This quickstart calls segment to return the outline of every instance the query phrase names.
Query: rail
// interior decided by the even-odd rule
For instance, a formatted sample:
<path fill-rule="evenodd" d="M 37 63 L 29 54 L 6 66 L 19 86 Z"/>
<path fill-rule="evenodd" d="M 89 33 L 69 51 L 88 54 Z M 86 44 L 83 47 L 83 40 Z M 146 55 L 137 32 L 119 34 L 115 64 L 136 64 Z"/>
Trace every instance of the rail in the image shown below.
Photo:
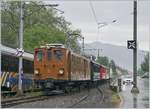
<path fill-rule="evenodd" d="M 77 101 L 70 106 L 66 107 L 69 108 L 73 108 L 80 104 L 82 102 L 87 99 L 90 99 L 91 98 L 88 90 L 88 94 L 83 96 Z M 97 86 L 96 88 L 100 94 L 100 101 L 101 99 L 100 104 L 104 101 L 104 94 L 102 90 L 102 89 Z"/>
<path fill-rule="evenodd" d="M 9 100 L 1 101 L 1 104 L 2 108 L 7 108 L 21 103 L 34 102 L 35 101 L 47 99 L 50 97 L 46 96 L 43 96 L 41 95 L 39 96 L 25 97 L 17 98 Z"/>

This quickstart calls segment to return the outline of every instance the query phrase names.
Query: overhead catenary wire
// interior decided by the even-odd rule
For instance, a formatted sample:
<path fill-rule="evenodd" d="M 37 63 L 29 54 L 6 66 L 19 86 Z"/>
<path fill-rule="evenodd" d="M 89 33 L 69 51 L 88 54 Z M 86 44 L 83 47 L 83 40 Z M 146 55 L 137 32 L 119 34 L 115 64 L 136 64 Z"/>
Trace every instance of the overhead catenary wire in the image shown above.
<path fill-rule="evenodd" d="M 98 32 L 97 30 L 97 35 L 98 37 L 99 35 L 99 26 L 98 28 L 99 24 L 99 23 L 97 19 L 96 13 L 91 0 L 89 1 L 89 5 L 90 5 L 94 18 L 95 22 L 96 22 Z M 97 36 L 97 38 L 96 40 L 99 40 Z"/>
<path fill-rule="evenodd" d="M 96 24 L 98 24 L 97 16 L 96 15 L 93 5 L 91 1 L 89 1 L 90 6 L 95 20 Z"/>

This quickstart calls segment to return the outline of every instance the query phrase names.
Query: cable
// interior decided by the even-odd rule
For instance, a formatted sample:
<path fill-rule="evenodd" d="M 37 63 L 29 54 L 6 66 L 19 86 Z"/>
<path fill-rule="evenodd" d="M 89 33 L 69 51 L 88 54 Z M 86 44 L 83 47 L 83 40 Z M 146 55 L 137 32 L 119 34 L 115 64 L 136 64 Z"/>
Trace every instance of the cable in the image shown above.
<path fill-rule="evenodd" d="M 89 2 L 90 7 L 91 7 L 94 18 L 97 25 L 98 27 L 98 22 L 94 8 L 92 4 L 91 0 Z M 97 34 L 97 40 L 95 41 L 99 40 L 99 28 L 96 29 L 98 29 Z"/>
<path fill-rule="evenodd" d="M 90 6 L 92 10 L 92 12 L 94 16 L 94 18 L 96 22 L 97 25 L 98 23 L 98 22 L 94 8 L 91 1 L 89 1 Z"/>

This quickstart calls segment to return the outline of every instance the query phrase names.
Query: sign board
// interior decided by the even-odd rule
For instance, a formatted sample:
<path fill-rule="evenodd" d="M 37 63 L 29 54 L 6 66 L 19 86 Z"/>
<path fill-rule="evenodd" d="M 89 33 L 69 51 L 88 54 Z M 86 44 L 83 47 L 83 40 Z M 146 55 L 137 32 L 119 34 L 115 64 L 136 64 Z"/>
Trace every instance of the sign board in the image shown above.
<path fill-rule="evenodd" d="M 136 49 L 136 41 L 134 40 L 129 40 L 128 39 L 127 44 L 128 49 Z"/>
<path fill-rule="evenodd" d="M 24 52 L 25 51 L 21 48 L 19 49 L 18 47 L 16 50 L 16 56 L 21 57 L 22 57 L 22 56 Z"/>

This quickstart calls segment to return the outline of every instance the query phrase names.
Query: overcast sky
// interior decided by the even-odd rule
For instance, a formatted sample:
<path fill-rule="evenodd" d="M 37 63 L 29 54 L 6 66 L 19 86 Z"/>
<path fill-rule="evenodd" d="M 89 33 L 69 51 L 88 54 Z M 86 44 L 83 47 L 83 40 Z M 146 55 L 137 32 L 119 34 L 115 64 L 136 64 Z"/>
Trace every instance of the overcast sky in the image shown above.
<path fill-rule="evenodd" d="M 90 1 L 80 0 L 82 1 L 63 1 L 58 1 L 54 0 L 56 1 L 46 1 L 46 3 L 58 3 L 59 5 L 57 8 L 65 12 L 63 15 L 65 17 L 67 21 L 71 22 L 73 26 L 73 28 L 81 30 L 82 34 L 85 38 L 85 43 L 91 43 L 89 42 L 99 41 L 104 43 L 108 43 L 116 45 L 126 46 L 126 41 L 128 40 L 132 40 L 133 36 L 133 13 L 132 15 L 133 9 L 133 0 L 123 1 L 124 0 L 118 1 L 119 0 L 115 1 L 110 0 L 106 1 L 102 0 L 96 1 L 91 1 L 92 4 L 95 11 L 96 17 L 99 23 L 100 22 L 106 22 L 109 24 L 108 25 L 104 27 L 99 29 L 99 33 L 98 31 L 96 22 L 94 16 L 92 12 L 92 8 L 90 6 Z M 138 38 L 139 48 L 145 50 L 149 50 L 150 34 L 150 1 L 146 0 L 139 0 L 138 3 Z M 111 22 L 116 19 L 118 21 L 114 23 Z"/>

